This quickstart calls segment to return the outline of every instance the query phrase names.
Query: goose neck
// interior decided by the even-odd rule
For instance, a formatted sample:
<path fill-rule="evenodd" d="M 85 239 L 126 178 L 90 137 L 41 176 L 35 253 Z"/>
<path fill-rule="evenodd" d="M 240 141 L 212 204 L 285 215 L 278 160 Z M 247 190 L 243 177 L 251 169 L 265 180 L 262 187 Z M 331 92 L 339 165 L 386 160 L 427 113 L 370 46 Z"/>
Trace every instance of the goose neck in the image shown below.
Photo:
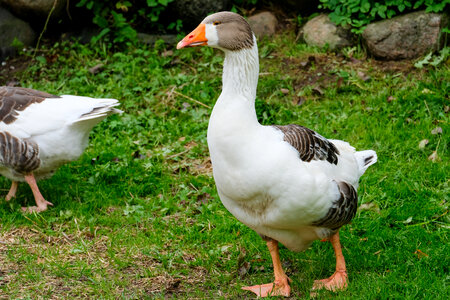
<path fill-rule="evenodd" d="M 250 101 L 254 102 L 255 99 L 259 73 L 259 69 L 258 50 L 255 37 L 253 48 L 236 51 L 226 51 L 223 72 L 223 88 L 222 86 L 223 93 L 242 96 Z"/>

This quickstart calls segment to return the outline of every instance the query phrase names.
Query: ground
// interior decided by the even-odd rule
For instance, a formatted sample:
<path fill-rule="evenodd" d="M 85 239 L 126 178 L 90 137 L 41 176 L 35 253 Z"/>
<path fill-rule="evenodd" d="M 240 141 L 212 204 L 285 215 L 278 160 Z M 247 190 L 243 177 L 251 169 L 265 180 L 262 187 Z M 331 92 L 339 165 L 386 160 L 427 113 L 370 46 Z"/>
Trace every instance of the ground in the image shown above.
<path fill-rule="evenodd" d="M 33 60 L 30 53 L 10 60 L 0 68 L 0 85 L 9 84 L 39 89 L 56 94 L 71 94 L 118 98 L 125 114 L 112 116 L 97 126 L 91 134 L 90 145 L 80 160 L 63 166 L 52 178 L 39 183 L 42 194 L 56 206 L 40 214 L 22 214 L 19 206 L 32 204 L 33 198 L 27 185 L 20 185 L 17 198 L 7 203 L 0 197 L 0 298 L 232 298 L 236 299 L 255 298 L 250 293 L 240 290 L 242 286 L 269 282 L 273 278 L 270 256 L 261 238 L 230 215 L 221 204 L 214 186 L 206 142 L 207 121 L 221 86 L 222 54 L 208 48 L 177 51 L 172 46 L 138 47 L 127 52 L 110 52 L 105 45 L 87 46 L 64 42 L 52 48 L 44 47 Z M 296 32 L 287 30 L 273 38 L 260 40 L 261 72 L 256 106 L 259 119 L 264 124 L 300 124 L 317 131 L 324 136 L 348 141 L 359 150 L 372 149 L 377 151 L 379 160 L 362 178 L 359 190 L 360 207 L 354 221 L 342 229 L 341 239 L 349 273 L 349 286 L 347 291 L 310 293 L 313 280 L 330 276 L 334 270 L 334 255 L 329 243 L 315 242 L 311 248 L 299 254 L 281 247 L 281 259 L 292 282 L 293 298 L 343 298 L 369 299 L 392 298 L 413 299 L 420 298 L 447 299 L 449 295 L 449 217 L 448 213 L 449 77 L 449 64 L 437 68 L 415 69 L 412 61 L 382 62 L 366 57 L 362 49 L 350 48 L 334 54 L 296 42 Z M 11 182 L 0 177 L 0 196 L 6 195 Z"/>

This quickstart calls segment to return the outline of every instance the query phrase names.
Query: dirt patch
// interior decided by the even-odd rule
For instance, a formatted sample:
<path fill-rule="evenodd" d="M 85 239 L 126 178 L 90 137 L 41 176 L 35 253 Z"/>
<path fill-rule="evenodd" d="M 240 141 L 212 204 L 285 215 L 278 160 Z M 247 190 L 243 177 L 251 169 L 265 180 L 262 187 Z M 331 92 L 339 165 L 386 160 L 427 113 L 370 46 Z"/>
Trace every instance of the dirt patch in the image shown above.
<path fill-rule="evenodd" d="M 187 295 L 192 288 L 201 289 L 208 275 L 208 271 L 204 267 L 188 265 L 196 258 L 191 253 L 184 253 L 183 258 L 184 263 L 172 264 L 168 270 L 157 258 L 150 255 L 144 254 L 139 247 L 116 248 L 108 235 L 94 235 L 87 229 L 65 234 L 69 229 L 59 228 L 59 232 L 48 235 L 36 229 L 25 227 L 3 230 L 0 225 L 0 299 L 2 299 L 2 289 L 8 296 L 8 291 L 19 292 L 20 296 L 35 295 L 51 299 L 57 299 L 69 297 L 91 297 L 100 294 L 93 283 L 108 281 L 113 290 L 107 291 L 115 296 L 128 295 L 132 298 L 139 298 L 150 295 L 169 297 L 175 297 L 179 295 Z M 169 274 L 169 270 L 189 269 L 189 273 Z M 137 227 L 132 229 L 130 235 L 134 235 L 133 230 L 142 230 Z M 84 272 L 85 266 L 89 265 L 89 270 Z"/>
<path fill-rule="evenodd" d="M 32 64 L 32 60 L 27 56 L 22 55 L 18 56 L 9 59 L 0 63 L 0 86 L 17 86 L 19 83 L 19 75 L 23 72 Z"/>
<path fill-rule="evenodd" d="M 394 61 L 388 62 L 369 59 L 358 59 L 351 57 L 347 57 L 341 54 L 327 53 L 323 54 L 315 54 L 304 57 L 290 57 L 280 58 L 283 73 L 290 75 L 293 79 L 293 88 L 296 93 L 304 89 L 311 89 L 312 94 L 322 95 L 327 88 L 339 88 L 353 79 L 361 82 L 368 81 L 379 76 L 383 76 L 386 74 L 393 74 L 400 73 L 405 76 L 411 73 L 419 72 L 413 65 L 412 61 Z M 302 99 L 297 100 L 302 102 Z"/>

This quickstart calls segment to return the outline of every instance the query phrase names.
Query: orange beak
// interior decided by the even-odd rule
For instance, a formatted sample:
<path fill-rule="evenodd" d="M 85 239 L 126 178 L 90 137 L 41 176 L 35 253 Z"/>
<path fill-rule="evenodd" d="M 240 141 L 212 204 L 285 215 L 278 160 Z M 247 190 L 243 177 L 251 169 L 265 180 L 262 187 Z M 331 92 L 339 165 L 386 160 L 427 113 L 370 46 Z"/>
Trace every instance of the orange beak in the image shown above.
<path fill-rule="evenodd" d="M 180 49 L 186 47 L 190 47 L 207 45 L 207 41 L 208 41 L 205 36 L 205 24 L 200 24 L 197 28 L 181 40 L 177 45 L 177 49 Z"/>

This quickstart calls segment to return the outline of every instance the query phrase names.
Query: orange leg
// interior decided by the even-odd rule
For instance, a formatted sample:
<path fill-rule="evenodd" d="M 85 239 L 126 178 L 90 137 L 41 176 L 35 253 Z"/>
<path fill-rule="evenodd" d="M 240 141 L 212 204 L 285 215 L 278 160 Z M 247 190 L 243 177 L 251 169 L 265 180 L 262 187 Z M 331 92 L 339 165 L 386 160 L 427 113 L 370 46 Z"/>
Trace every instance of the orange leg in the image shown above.
<path fill-rule="evenodd" d="M 267 243 L 272 259 L 274 269 L 275 281 L 272 283 L 260 285 L 242 287 L 242 289 L 254 292 L 258 297 L 277 296 L 282 296 L 289 297 L 291 288 L 290 290 L 289 282 L 290 280 L 284 272 L 282 268 L 280 258 L 279 256 L 278 241 L 271 239 L 267 241 Z"/>
<path fill-rule="evenodd" d="M 325 289 L 333 291 L 342 290 L 347 287 L 348 276 L 346 271 L 345 260 L 343 255 L 339 238 L 339 231 L 331 237 L 329 239 L 334 249 L 335 254 L 336 258 L 336 270 L 334 274 L 330 277 L 326 279 L 318 280 L 314 281 L 313 290 L 321 289 Z"/>
<path fill-rule="evenodd" d="M 26 181 L 30 187 L 33 193 L 35 199 L 36 205 L 37 206 L 26 207 L 22 207 L 23 212 L 39 212 L 47 210 L 47 206 L 49 205 L 53 206 L 54 205 L 50 202 L 46 201 L 40 192 L 33 174 L 29 174 L 24 176 Z"/>
<path fill-rule="evenodd" d="M 12 199 L 14 197 L 15 197 L 17 190 L 18 186 L 18 182 L 16 181 L 12 181 L 11 187 L 7 195 L 6 196 L 5 200 L 8 201 Z"/>

